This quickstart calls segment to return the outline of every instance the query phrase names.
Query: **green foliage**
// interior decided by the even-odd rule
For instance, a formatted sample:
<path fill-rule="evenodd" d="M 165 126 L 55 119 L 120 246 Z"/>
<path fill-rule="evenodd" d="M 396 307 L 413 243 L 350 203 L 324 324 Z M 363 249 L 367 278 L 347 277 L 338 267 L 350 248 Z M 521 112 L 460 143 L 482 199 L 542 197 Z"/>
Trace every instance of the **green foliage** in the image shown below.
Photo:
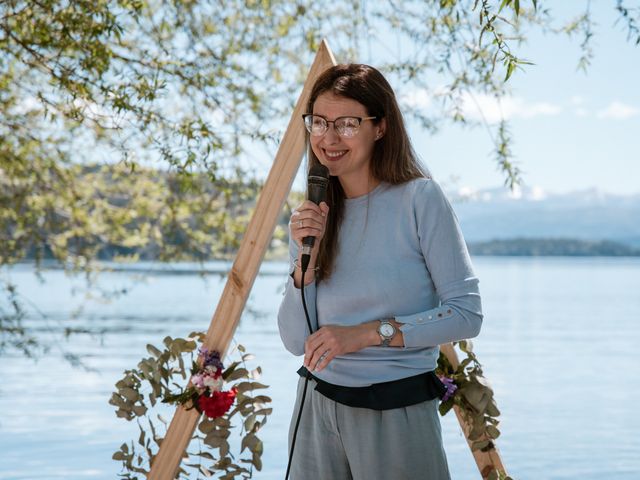
<path fill-rule="evenodd" d="M 465 356 L 455 370 L 444 353 L 440 353 L 436 373 L 452 379 L 457 387 L 453 396 L 440 404 L 439 411 L 442 416 L 446 415 L 454 406 L 458 408 L 464 422 L 468 427 L 467 438 L 471 443 L 472 451 L 490 452 L 496 448 L 495 441 L 500 435 L 498 418 L 500 413 L 495 400 L 493 390 L 483 373 L 482 367 L 473 351 L 473 346 L 470 339 L 453 343 Z M 513 477 L 488 465 L 481 473 L 483 478 L 490 480 L 513 480 Z"/>
<path fill-rule="evenodd" d="M 515 480 L 510 476 L 508 475 L 504 472 L 493 469 L 486 477 L 487 480 Z"/>
<path fill-rule="evenodd" d="M 472 450 L 479 450 L 486 452 L 495 448 L 494 442 L 500 435 L 497 417 L 501 414 L 493 397 L 493 390 L 484 376 L 481 365 L 472 350 L 472 344 L 470 340 L 454 343 L 466 356 L 454 371 L 451 364 L 443 353 L 440 354 L 436 373 L 453 379 L 458 388 L 454 395 L 445 402 L 441 403 L 439 408 L 440 414 L 444 416 L 455 406 L 459 407 L 465 422 L 470 428 L 467 438 L 472 442 Z"/>
<path fill-rule="evenodd" d="M 116 408 L 116 415 L 129 421 L 136 420 L 140 434 L 137 440 L 122 444 L 113 455 L 113 459 L 122 463 L 123 472 L 118 476 L 125 479 L 145 478 L 148 473 L 150 464 L 157 453 L 163 437 L 156 419 L 166 426 L 166 422 L 159 413 L 154 414 L 162 402 L 179 402 L 185 394 L 190 395 L 190 391 L 185 384 L 191 373 L 198 369 L 194 355 L 206 334 L 195 331 L 187 339 L 166 337 L 163 342 L 164 347 L 160 349 L 152 345 L 146 346 L 150 356 L 141 360 L 135 369 L 125 371 L 123 378 L 116 383 L 116 389 L 108 402 Z M 176 478 L 190 478 L 194 473 L 198 478 L 201 473 L 208 477 L 216 475 L 221 479 L 252 478 L 253 469 L 260 471 L 262 466 L 263 445 L 257 434 L 273 410 L 268 405 L 271 401 L 270 397 L 253 392 L 269 387 L 258 382 L 261 372 L 260 366 L 250 371 L 246 363 L 253 358 L 242 346 L 237 346 L 240 361 L 233 362 L 225 371 L 224 379 L 230 388 L 235 387 L 237 391 L 234 407 L 222 417 L 210 419 L 202 415 L 190 444 L 198 447 L 190 451 L 188 447 L 186 456 Z M 230 437 L 235 428 L 241 436 L 238 454 L 232 454 L 236 442 Z M 187 362 L 191 367 L 191 372 L 186 367 Z M 179 387 L 179 393 L 173 393 Z"/>
<path fill-rule="evenodd" d="M 9 282 L 1 282 L 2 293 L 7 301 L 7 306 L 0 304 L 0 338 L 0 353 L 9 348 L 14 348 L 29 357 L 34 356 L 37 345 L 37 340 L 25 328 L 22 322 L 25 316 L 24 308 L 19 300 L 15 285 Z"/>
<path fill-rule="evenodd" d="M 474 255 L 497 255 L 520 256 L 640 256 L 640 249 L 611 241 L 590 241 L 575 239 L 551 238 L 514 238 L 475 243 L 469 245 L 470 252 Z"/>
<path fill-rule="evenodd" d="M 590 10 L 566 25 L 552 29 L 550 13 L 535 2 L 472 0 L 407 0 L 403 2 L 364 2 L 349 0 L 328 8 L 323 2 L 239 1 L 224 2 L 139 0 L 9 1 L 0 2 L 0 268 L 34 256 L 38 269 L 42 258 L 52 258 L 68 272 L 83 272 L 89 280 L 95 277 L 96 261 L 109 249 L 119 252 L 124 260 L 136 260 L 135 249 L 156 260 L 192 260 L 231 254 L 237 246 L 259 184 L 253 180 L 251 158 L 272 156 L 282 132 L 277 130 L 288 116 L 321 39 L 326 36 L 340 61 L 359 61 L 363 50 L 380 44 L 386 47 L 390 30 L 399 48 L 377 64 L 391 80 L 400 95 L 417 92 L 435 100 L 427 107 L 406 101 L 405 110 L 433 132 L 449 121 L 470 125 L 485 124 L 493 139 L 496 161 L 510 187 L 520 181 L 506 122 L 494 126 L 464 117 L 463 100 L 482 93 L 498 97 L 508 94 L 508 85 L 527 62 L 514 51 L 525 38 L 522 32 L 526 25 L 582 36 L 583 68 L 587 68 L 593 34 Z M 0 325 L 1 346 L 27 344 L 31 335 L 23 326 L 8 296 L 1 312 L 15 311 L 15 326 Z M 616 8 L 628 29 L 629 39 L 638 39 L 638 10 L 618 0 Z M 228 207 L 236 200 L 242 213 Z"/>

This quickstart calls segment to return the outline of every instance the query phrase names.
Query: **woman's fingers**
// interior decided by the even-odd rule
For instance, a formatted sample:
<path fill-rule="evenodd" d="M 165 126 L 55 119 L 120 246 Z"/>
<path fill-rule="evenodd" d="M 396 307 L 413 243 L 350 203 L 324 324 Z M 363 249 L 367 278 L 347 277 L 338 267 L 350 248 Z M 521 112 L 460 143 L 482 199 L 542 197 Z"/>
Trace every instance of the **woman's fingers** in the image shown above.
<path fill-rule="evenodd" d="M 292 239 L 293 238 L 299 245 L 304 237 L 311 236 L 321 239 L 324 234 L 327 213 L 329 209 L 326 203 L 322 202 L 320 206 L 313 203 L 308 200 L 304 202 L 292 213 L 289 225 Z"/>
<path fill-rule="evenodd" d="M 319 215 L 323 215 L 323 210 L 322 205 L 326 206 L 326 211 L 328 211 L 328 207 L 326 203 L 327 202 L 321 202 L 320 206 L 309 200 L 305 200 L 298 208 L 296 208 L 297 211 L 301 211 L 306 210 L 313 211 Z"/>
<path fill-rule="evenodd" d="M 320 328 L 318 331 L 309 336 L 305 342 L 305 349 L 304 366 L 311 371 L 318 371 L 324 369 L 330 362 L 336 356 L 346 352 L 340 342 L 340 336 L 344 334 L 347 327 L 343 327 L 332 325 Z"/>
<path fill-rule="evenodd" d="M 290 222 L 293 229 L 294 228 L 300 229 L 307 228 L 314 228 L 320 230 L 322 230 L 324 226 L 324 222 L 320 219 L 313 217 L 304 216 L 300 215 L 292 215 Z"/>
<path fill-rule="evenodd" d="M 319 357 L 318 362 L 316 362 L 314 370 L 316 371 L 320 371 L 324 369 L 334 357 L 335 355 L 332 354 L 332 350 L 328 349 Z"/>
<path fill-rule="evenodd" d="M 327 347 L 323 347 L 324 343 L 322 332 L 318 331 L 308 337 L 305 343 L 305 353 L 304 364 L 307 368 L 311 370 L 315 369 L 315 366 L 324 352 L 324 351 L 329 349 Z"/>

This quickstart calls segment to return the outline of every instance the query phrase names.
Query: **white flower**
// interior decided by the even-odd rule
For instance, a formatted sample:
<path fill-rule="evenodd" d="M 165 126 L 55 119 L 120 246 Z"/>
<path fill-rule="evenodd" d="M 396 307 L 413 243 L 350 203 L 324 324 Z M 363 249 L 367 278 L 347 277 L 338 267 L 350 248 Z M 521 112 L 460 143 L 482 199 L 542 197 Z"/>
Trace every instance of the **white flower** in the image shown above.
<path fill-rule="evenodd" d="M 223 381 L 222 377 L 215 378 L 212 376 L 208 375 L 204 377 L 204 382 L 203 382 L 205 386 L 210 388 L 210 390 L 215 391 L 219 391 L 222 389 L 224 381 Z"/>

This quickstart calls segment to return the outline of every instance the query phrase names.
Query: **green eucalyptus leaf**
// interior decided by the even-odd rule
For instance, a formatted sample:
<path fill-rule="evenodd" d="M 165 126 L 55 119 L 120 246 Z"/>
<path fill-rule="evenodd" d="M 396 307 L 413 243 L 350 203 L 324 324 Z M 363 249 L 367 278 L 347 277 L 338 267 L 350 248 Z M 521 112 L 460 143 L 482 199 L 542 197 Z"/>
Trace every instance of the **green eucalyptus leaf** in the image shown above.
<path fill-rule="evenodd" d="M 264 389 L 269 388 L 268 386 L 257 382 L 251 381 L 244 381 L 246 382 L 241 382 L 234 385 L 238 392 L 238 393 L 242 393 L 256 389 Z"/>
<path fill-rule="evenodd" d="M 196 455 L 210 460 L 214 460 L 215 458 L 211 453 L 202 451 L 200 453 L 199 451 Z"/>
<path fill-rule="evenodd" d="M 490 445 L 490 441 L 486 440 L 481 440 L 483 441 L 477 441 L 473 442 L 472 447 L 472 451 L 478 450 L 482 450 Z"/>
<path fill-rule="evenodd" d="M 257 416 L 256 413 L 252 413 L 246 418 L 244 422 L 244 426 L 245 430 L 250 431 L 252 431 L 254 426 L 256 423 Z"/>
<path fill-rule="evenodd" d="M 124 409 L 128 407 L 127 403 L 126 402 L 120 395 L 116 393 L 112 393 L 112 395 L 109 401 L 110 404 Z"/>
<path fill-rule="evenodd" d="M 135 415 L 139 417 L 145 415 L 148 409 L 147 408 L 145 405 L 135 405 L 132 410 Z"/>
<path fill-rule="evenodd" d="M 226 457 L 229 455 L 230 447 L 229 443 L 225 440 L 226 441 L 223 441 L 219 448 L 219 452 L 221 457 Z"/>
<path fill-rule="evenodd" d="M 203 433 L 206 434 L 211 432 L 215 427 L 216 426 L 203 415 L 202 418 L 206 419 L 202 421 L 201 421 L 199 425 L 198 426 L 198 430 Z"/>
<path fill-rule="evenodd" d="M 492 397 L 492 399 L 488 404 L 486 409 L 486 413 L 492 417 L 497 417 L 501 414 L 497 406 L 495 401 Z"/>
<path fill-rule="evenodd" d="M 254 405 L 262 405 L 268 403 L 269 403 L 273 400 L 268 396 L 264 395 L 259 395 L 255 397 L 254 396 L 253 401 Z"/>
<path fill-rule="evenodd" d="M 225 378 L 223 374 L 224 381 L 231 382 L 238 379 L 243 378 L 248 378 L 248 370 L 244 368 L 237 368 L 227 376 Z"/>
<path fill-rule="evenodd" d="M 464 396 L 471 406 L 479 413 L 484 412 L 491 399 L 491 395 L 480 385 L 475 383 L 471 383 L 460 389 L 459 393 Z"/>
<path fill-rule="evenodd" d="M 206 444 L 213 448 L 218 448 L 225 442 L 224 438 L 217 435 L 213 434 L 215 432 L 212 432 L 206 436 L 203 441 Z"/>
<path fill-rule="evenodd" d="M 439 408 L 439 412 L 441 416 L 443 416 L 447 414 L 452 408 L 454 404 L 455 403 L 451 400 L 446 401 L 448 402 L 444 402 L 440 403 Z"/>
<path fill-rule="evenodd" d="M 133 402 L 137 401 L 140 397 L 139 393 L 133 389 L 128 387 L 125 387 L 119 391 L 120 395 L 121 395 L 128 400 L 128 401 Z"/>
<path fill-rule="evenodd" d="M 496 427 L 492 425 L 488 425 L 486 429 L 487 436 L 492 439 L 496 439 L 500 436 L 500 432 Z"/>
<path fill-rule="evenodd" d="M 149 353 L 155 357 L 158 358 L 162 355 L 162 352 L 152 344 L 147 344 L 146 348 Z"/>
<path fill-rule="evenodd" d="M 459 342 L 460 349 L 465 353 L 469 353 L 473 352 L 473 344 L 471 340 L 464 340 Z"/>
<path fill-rule="evenodd" d="M 467 437 L 468 439 L 469 440 L 474 441 L 479 440 L 484 433 L 484 429 L 479 429 L 474 427 L 469 433 Z"/>
<path fill-rule="evenodd" d="M 257 437 L 257 436 L 252 433 L 249 433 L 243 437 L 241 444 L 241 449 L 240 451 L 242 452 L 246 449 L 253 451 L 256 447 L 259 441 Z"/>
<path fill-rule="evenodd" d="M 116 411 L 116 416 L 119 418 L 123 418 L 127 420 L 131 420 L 133 417 L 132 413 L 129 411 L 123 410 L 121 409 Z"/>
<path fill-rule="evenodd" d="M 252 462 L 255 467 L 258 471 L 261 471 L 262 469 L 262 463 L 260 455 L 258 455 L 254 454 L 252 458 Z"/>

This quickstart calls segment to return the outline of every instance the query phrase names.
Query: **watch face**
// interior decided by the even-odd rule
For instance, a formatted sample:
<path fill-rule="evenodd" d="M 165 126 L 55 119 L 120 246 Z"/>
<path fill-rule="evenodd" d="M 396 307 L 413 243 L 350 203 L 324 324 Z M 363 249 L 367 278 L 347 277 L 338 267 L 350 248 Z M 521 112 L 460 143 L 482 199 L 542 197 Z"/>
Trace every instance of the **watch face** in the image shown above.
<path fill-rule="evenodd" d="M 380 334 L 385 337 L 389 337 L 393 336 L 394 332 L 394 329 L 392 325 L 388 323 L 382 323 L 380 327 Z"/>

